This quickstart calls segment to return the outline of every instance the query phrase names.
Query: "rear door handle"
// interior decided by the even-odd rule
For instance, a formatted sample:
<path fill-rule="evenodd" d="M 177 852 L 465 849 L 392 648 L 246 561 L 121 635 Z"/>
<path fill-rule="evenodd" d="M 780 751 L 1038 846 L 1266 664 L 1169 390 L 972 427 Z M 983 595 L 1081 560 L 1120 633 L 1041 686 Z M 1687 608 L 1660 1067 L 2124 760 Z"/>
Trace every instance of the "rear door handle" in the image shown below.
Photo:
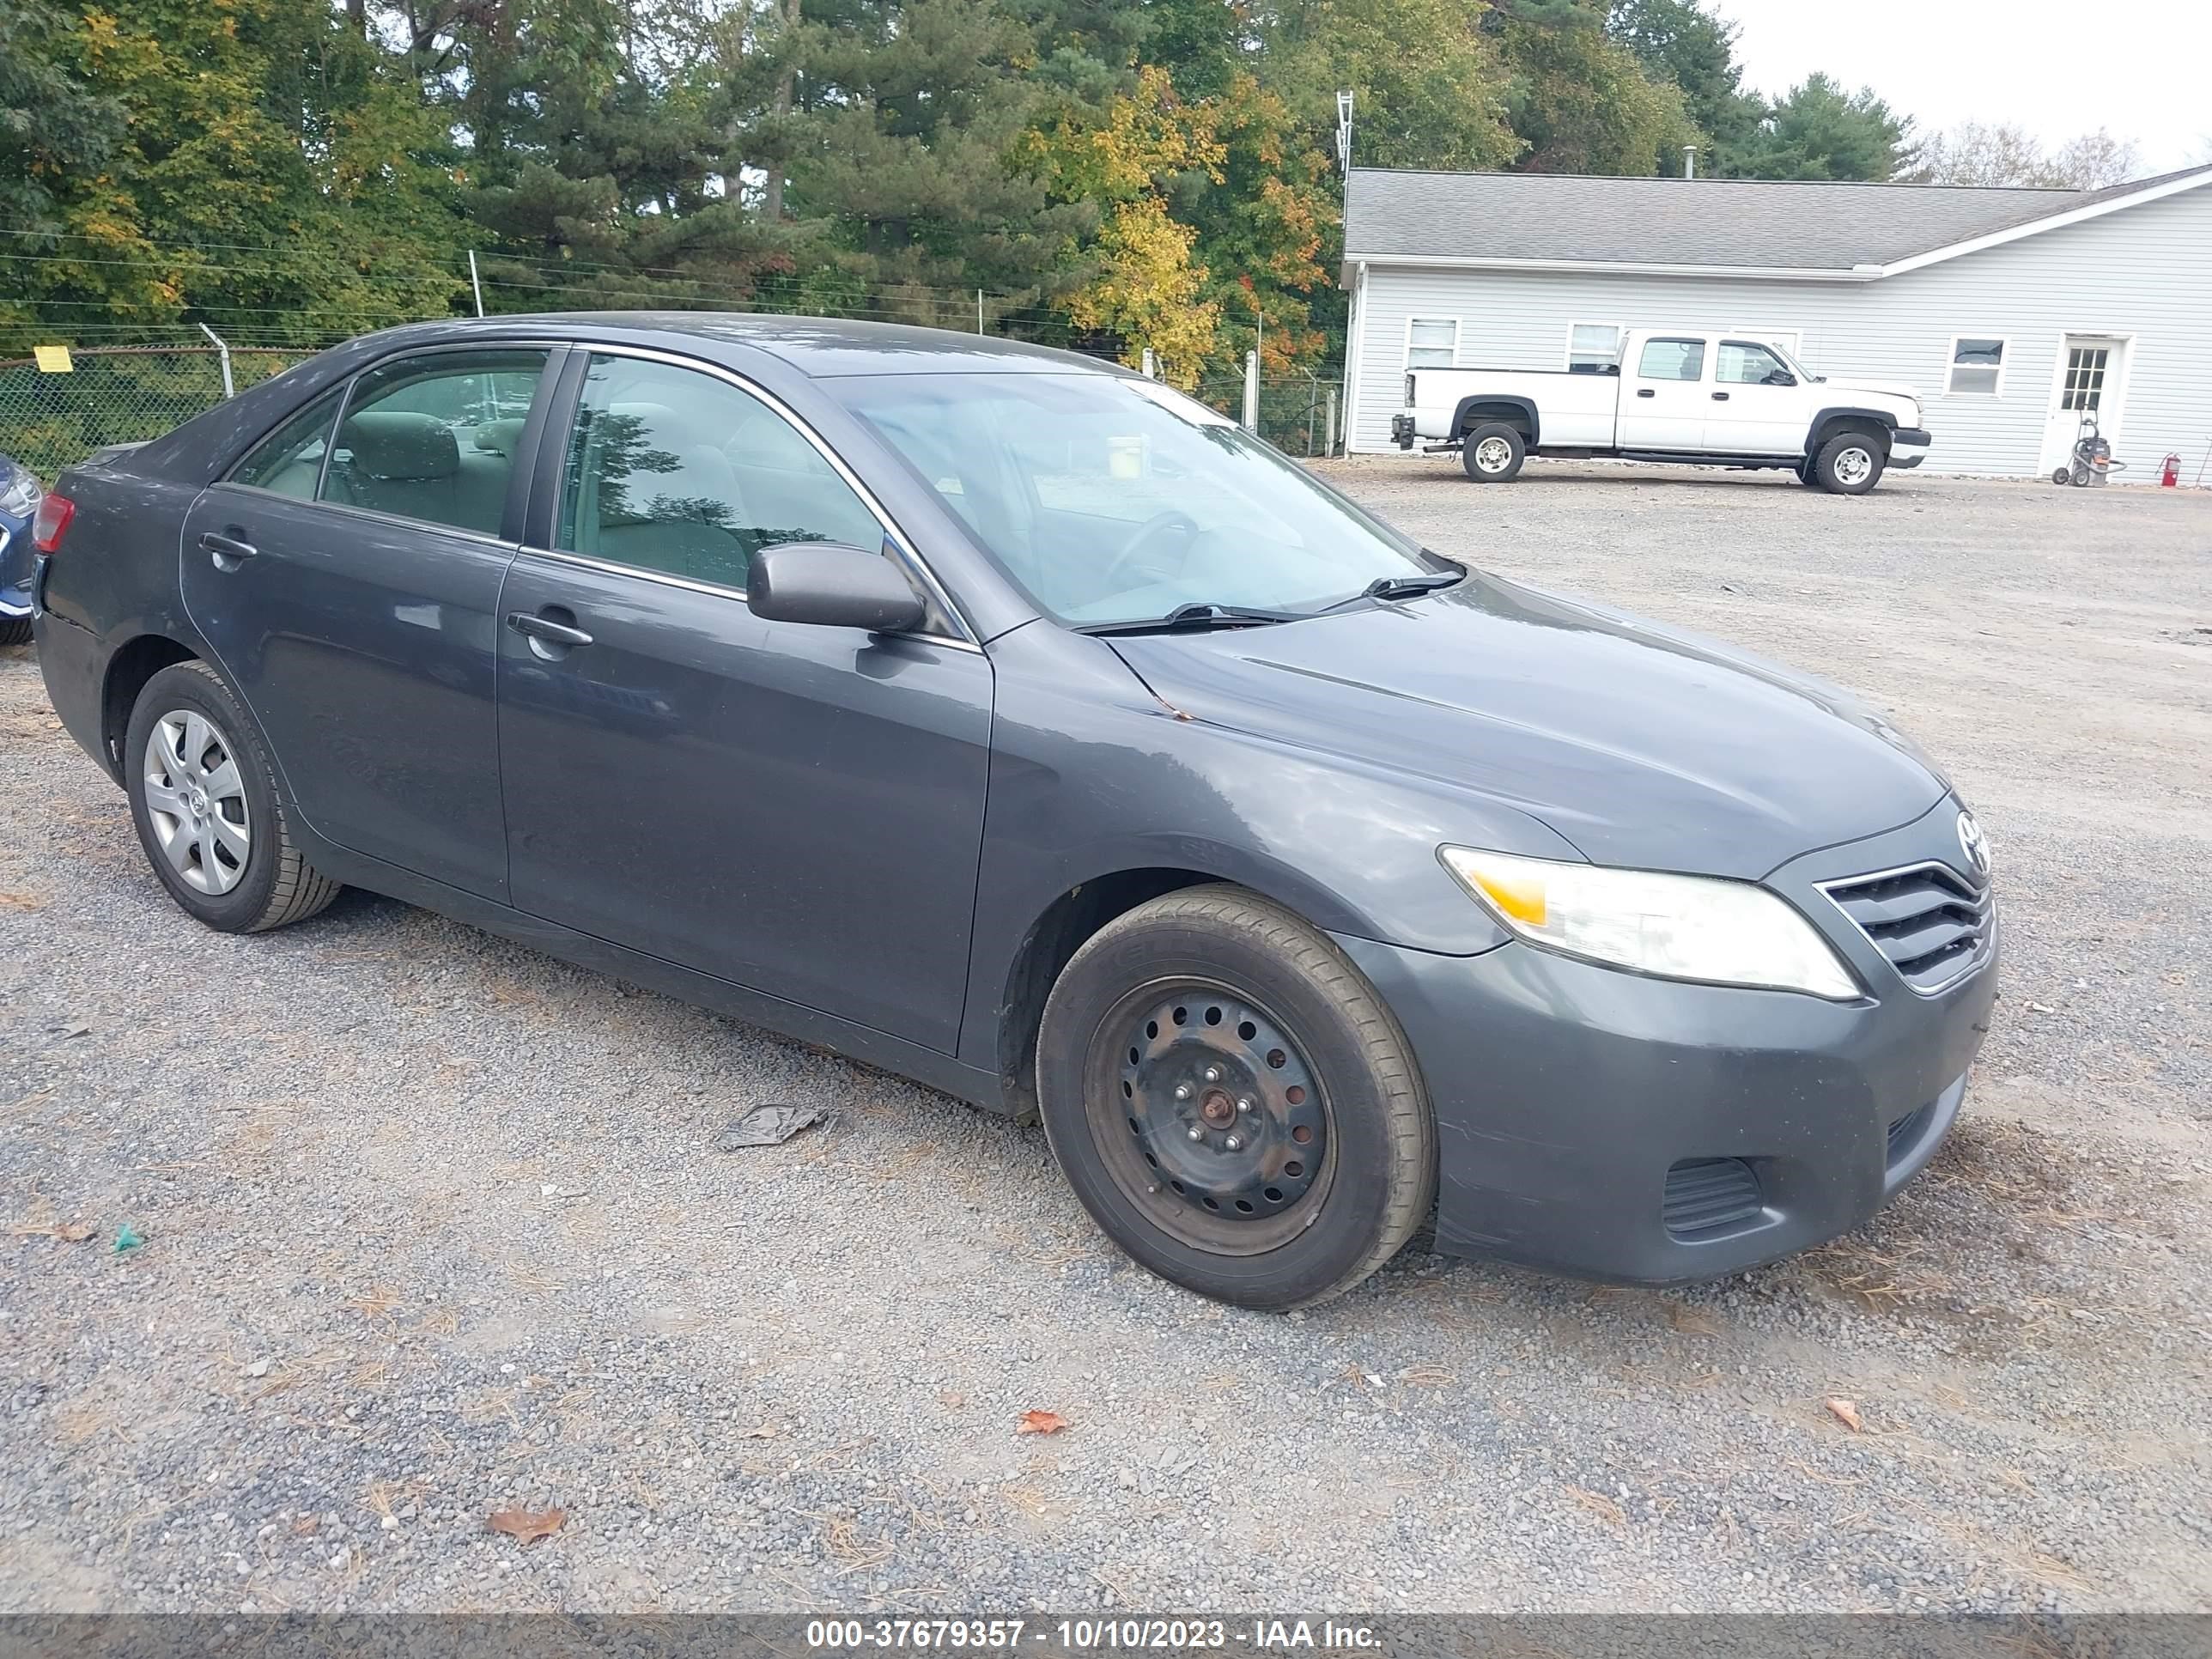
<path fill-rule="evenodd" d="M 199 539 L 200 546 L 210 554 L 216 568 L 228 572 L 236 570 L 247 560 L 256 556 L 258 550 L 254 544 L 228 535 L 210 532 L 203 533 Z"/>
<path fill-rule="evenodd" d="M 1635 394 L 1640 398 L 1651 398 L 1656 397 L 1656 392 L 1654 388 L 1639 388 Z"/>
<path fill-rule="evenodd" d="M 509 627 L 534 642 L 564 647 L 585 647 L 592 643 L 592 636 L 586 631 L 545 616 L 517 611 L 507 614 L 506 621 Z"/>
<path fill-rule="evenodd" d="M 1717 401 L 1726 401 L 1729 399 L 1730 394 L 1725 392 L 1716 392 L 1711 394 L 1712 399 Z"/>

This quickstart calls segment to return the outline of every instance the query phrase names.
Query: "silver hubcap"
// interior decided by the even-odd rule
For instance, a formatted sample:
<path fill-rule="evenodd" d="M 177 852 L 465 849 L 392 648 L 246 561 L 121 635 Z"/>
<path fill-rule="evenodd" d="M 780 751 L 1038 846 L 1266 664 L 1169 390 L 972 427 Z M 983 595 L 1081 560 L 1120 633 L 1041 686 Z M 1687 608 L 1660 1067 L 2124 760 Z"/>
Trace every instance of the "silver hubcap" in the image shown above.
<path fill-rule="evenodd" d="M 1835 471 L 1838 482 L 1849 485 L 1864 482 L 1871 474 L 1874 459 L 1867 450 L 1855 447 L 1844 450 L 1836 458 Z"/>
<path fill-rule="evenodd" d="M 251 851 L 252 822 L 234 749 L 222 730 L 197 711 L 179 708 L 164 714 L 155 724 L 144 751 L 143 789 L 149 818 L 160 851 L 179 878 L 196 890 L 216 896 L 231 891 L 244 876 Z"/>
<path fill-rule="evenodd" d="M 1501 471 L 1509 465 L 1511 458 L 1511 446 L 1503 438 L 1494 436 L 1485 440 L 1476 447 L 1477 465 L 1484 471 Z"/>

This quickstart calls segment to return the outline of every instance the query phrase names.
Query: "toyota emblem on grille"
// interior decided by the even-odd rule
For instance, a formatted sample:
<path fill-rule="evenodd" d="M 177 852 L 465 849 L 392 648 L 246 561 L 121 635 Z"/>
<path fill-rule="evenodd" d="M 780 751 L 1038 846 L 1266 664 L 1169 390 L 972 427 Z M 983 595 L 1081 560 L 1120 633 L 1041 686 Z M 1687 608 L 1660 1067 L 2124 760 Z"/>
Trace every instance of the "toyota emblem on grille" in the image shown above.
<path fill-rule="evenodd" d="M 1990 872 L 1991 861 L 1986 837 L 1971 811 L 1960 811 L 1957 821 L 1957 835 L 1962 851 L 1977 873 L 1985 876 Z"/>

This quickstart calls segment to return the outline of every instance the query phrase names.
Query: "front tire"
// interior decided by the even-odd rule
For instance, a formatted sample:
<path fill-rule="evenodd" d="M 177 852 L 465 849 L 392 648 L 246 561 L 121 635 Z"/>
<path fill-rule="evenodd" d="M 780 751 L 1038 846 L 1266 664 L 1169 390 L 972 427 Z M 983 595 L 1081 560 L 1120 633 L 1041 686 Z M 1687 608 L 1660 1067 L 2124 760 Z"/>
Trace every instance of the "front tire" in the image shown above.
<path fill-rule="evenodd" d="M 1247 1308 L 1282 1311 L 1327 1299 L 1360 1282 L 1399 1250 L 1426 1217 L 1433 1200 L 1437 1152 L 1432 1114 L 1406 1036 L 1376 994 L 1330 940 L 1285 910 L 1238 887 L 1211 885 L 1173 892 L 1121 915 L 1085 942 L 1060 973 L 1044 1008 L 1036 1078 L 1047 1137 L 1078 1199 L 1113 1242 L 1152 1273 L 1212 1298 Z"/>
<path fill-rule="evenodd" d="M 1516 428 L 1500 422 L 1489 422 L 1476 427 L 1467 434 L 1461 452 L 1463 468 L 1469 479 L 1479 483 L 1509 482 L 1518 475 L 1526 456 L 1526 441 Z"/>
<path fill-rule="evenodd" d="M 1814 463 L 1814 473 L 1821 487 L 1834 494 L 1863 495 L 1875 488 L 1887 465 L 1887 447 L 1881 440 L 1869 431 L 1851 428 L 1832 437 L 1824 443 Z"/>
<path fill-rule="evenodd" d="M 0 618 L 0 647 L 29 643 L 33 637 L 32 620 L 27 617 L 20 618 Z"/>
<path fill-rule="evenodd" d="M 154 872 L 181 908 L 210 927 L 227 933 L 258 933 L 304 919 L 325 908 L 343 888 L 309 865 L 292 837 L 278 799 L 273 773 L 252 723 L 235 696 L 211 667 L 196 659 L 167 666 L 149 679 L 134 708 L 124 747 L 126 786 L 133 822 Z"/>

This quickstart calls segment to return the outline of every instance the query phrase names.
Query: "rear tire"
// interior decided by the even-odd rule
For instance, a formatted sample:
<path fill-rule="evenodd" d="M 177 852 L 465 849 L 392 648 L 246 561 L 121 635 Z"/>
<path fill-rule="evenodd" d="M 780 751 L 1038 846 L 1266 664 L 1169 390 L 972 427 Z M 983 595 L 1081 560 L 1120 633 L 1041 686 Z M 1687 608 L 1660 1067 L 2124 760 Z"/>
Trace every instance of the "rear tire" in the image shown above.
<path fill-rule="evenodd" d="M 27 643 L 33 639 L 33 626 L 29 617 L 0 619 L 0 647 L 15 646 Z"/>
<path fill-rule="evenodd" d="M 1205 1296 L 1243 1307 L 1282 1311 L 1323 1300 L 1357 1285 L 1398 1251 L 1427 1216 L 1434 1197 L 1437 1156 L 1432 1115 L 1406 1036 L 1378 996 L 1334 943 L 1287 911 L 1238 887 L 1212 885 L 1175 891 L 1120 916 L 1085 943 L 1062 971 L 1046 1003 L 1038 1043 L 1037 1086 L 1047 1137 L 1077 1198 L 1115 1243 L 1151 1272 Z"/>
<path fill-rule="evenodd" d="M 133 823 L 154 872 L 181 908 L 211 929 L 234 933 L 262 932 L 305 919 L 325 908 L 343 888 L 310 866 L 292 837 L 258 732 L 237 697 L 211 667 L 196 659 L 167 666 L 149 679 L 134 708 L 123 748 L 125 781 Z"/>
<path fill-rule="evenodd" d="M 1517 428 L 1502 422 L 1487 422 L 1473 428 L 1466 436 L 1461 453 L 1463 468 L 1470 480 L 1480 483 L 1509 482 L 1518 475 L 1526 456 L 1526 441 Z"/>
<path fill-rule="evenodd" d="M 1887 447 L 1878 436 L 1863 428 L 1850 428 L 1830 437 L 1822 446 L 1814 463 L 1814 473 L 1820 486 L 1834 494 L 1863 495 L 1872 489 L 1880 479 L 1887 465 Z"/>
<path fill-rule="evenodd" d="M 2070 468 L 2063 466 L 2055 470 L 2051 476 L 2051 481 L 2054 484 L 2063 486 L 2069 484 L 2072 481 L 2072 475 Z"/>

